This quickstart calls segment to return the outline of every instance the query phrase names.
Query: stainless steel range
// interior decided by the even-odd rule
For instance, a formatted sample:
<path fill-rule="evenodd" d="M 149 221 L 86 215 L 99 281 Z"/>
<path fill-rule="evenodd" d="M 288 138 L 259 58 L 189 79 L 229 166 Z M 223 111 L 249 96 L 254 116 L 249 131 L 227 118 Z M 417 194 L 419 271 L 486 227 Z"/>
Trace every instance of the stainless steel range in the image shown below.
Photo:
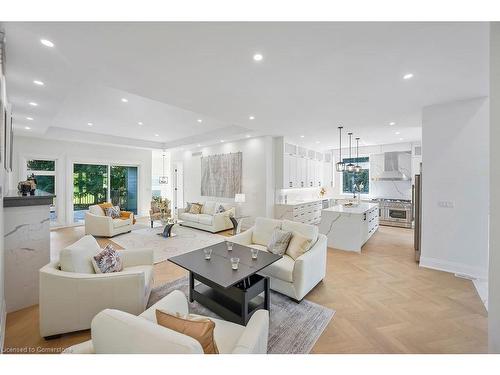
<path fill-rule="evenodd" d="M 381 225 L 403 227 L 408 228 L 412 228 L 413 215 L 412 214 L 412 202 L 409 200 L 389 199 L 380 198 L 371 200 L 379 203 L 379 224 Z"/>

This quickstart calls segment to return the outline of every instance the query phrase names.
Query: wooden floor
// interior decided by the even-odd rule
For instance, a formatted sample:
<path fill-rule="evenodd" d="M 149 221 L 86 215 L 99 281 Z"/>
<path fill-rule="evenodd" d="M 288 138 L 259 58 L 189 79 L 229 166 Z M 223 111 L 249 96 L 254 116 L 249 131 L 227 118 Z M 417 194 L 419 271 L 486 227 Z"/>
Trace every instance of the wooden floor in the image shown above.
<path fill-rule="evenodd" d="M 313 348 L 312 353 L 487 353 L 487 313 L 471 281 L 454 277 L 452 274 L 420 268 L 415 262 L 412 244 L 413 234 L 411 230 L 399 228 L 381 227 L 363 248 L 361 254 L 328 249 L 327 277 L 305 298 L 309 300 L 336 310 L 336 314 Z M 9 314 L 7 318 L 5 352 L 23 352 L 28 348 L 35 348 L 36 352 L 55 353 L 71 345 L 89 339 L 90 331 L 67 334 L 58 339 L 46 341 L 39 336 L 38 325 L 38 310 L 35 306 Z M 82 227 L 61 229 L 51 232 L 51 246 L 56 251 L 84 236 Z M 155 285 L 160 285 L 184 275 L 184 270 L 168 262 L 155 264 Z M 109 240 L 99 240 L 103 244 Z"/>

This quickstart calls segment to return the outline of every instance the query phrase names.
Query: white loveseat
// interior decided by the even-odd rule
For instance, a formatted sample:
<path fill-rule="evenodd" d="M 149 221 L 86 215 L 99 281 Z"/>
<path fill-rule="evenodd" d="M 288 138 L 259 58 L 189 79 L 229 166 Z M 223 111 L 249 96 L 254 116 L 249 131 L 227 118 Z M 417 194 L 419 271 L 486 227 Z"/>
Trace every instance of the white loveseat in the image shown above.
<path fill-rule="evenodd" d="M 233 228 L 233 225 L 230 219 L 230 217 L 235 215 L 235 207 L 231 207 L 225 203 L 212 201 L 207 201 L 205 202 L 200 202 L 203 206 L 200 214 L 193 214 L 185 211 L 185 209 L 178 209 L 178 213 L 179 219 L 184 221 L 182 225 L 211 232 L 214 233 Z M 225 211 L 221 213 L 217 213 L 217 210 L 221 204 L 225 209 Z"/>
<path fill-rule="evenodd" d="M 100 246 L 92 236 L 85 236 L 74 244 L 62 250 L 60 254 L 60 261 L 51 263 L 41 268 L 39 272 L 39 303 L 40 333 L 42 337 L 47 337 L 90 328 L 91 322 L 95 315 L 104 309 L 109 308 L 119 309 L 134 314 L 141 314 L 146 307 L 153 283 L 153 250 L 125 250 L 120 252 L 124 267 L 123 271 L 114 273 L 96 274 L 91 263 L 91 257 L 100 251 Z"/>
<path fill-rule="evenodd" d="M 133 226 L 134 216 L 132 213 L 128 218 L 120 218 L 114 219 L 108 216 L 106 216 L 102 208 L 98 205 L 91 205 L 85 215 L 85 234 L 100 237 L 111 237 L 131 231 Z"/>
<path fill-rule="evenodd" d="M 325 235 L 319 234 L 317 226 L 300 223 L 287 220 L 280 220 L 265 218 L 257 218 L 253 227 L 242 233 L 231 237 L 232 241 L 267 252 L 267 246 L 275 228 L 281 229 L 285 231 L 295 231 L 310 239 L 312 246 L 309 250 L 295 260 L 289 256 L 285 254 L 283 258 L 262 270 L 260 273 L 270 277 L 270 288 L 276 291 L 286 295 L 297 301 L 302 300 L 306 294 L 320 282 L 324 278 L 326 273 L 327 239 Z"/>
<path fill-rule="evenodd" d="M 203 350 L 199 342 L 191 337 L 177 332 L 157 324 L 155 310 L 160 309 L 174 314 L 179 313 L 183 315 L 188 313 L 188 304 L 185 295 L 179 291 L 174 291 L 165 297 L 138 316 L 132 315 L 121 311 L 107 309 L 98 314 L 92 321 L 91 332 L 91 340 L 67 348 L 63 353 L 76 354 L 176 354 L 202 354 Z M 269 322 L 269 314 L 267 310 L 258 310 L 253 314 L 246 327 L 220 319 L 210 318 L 215 324 L 214 337 L 220 354 L 267 354 L 267 349 Z"/>

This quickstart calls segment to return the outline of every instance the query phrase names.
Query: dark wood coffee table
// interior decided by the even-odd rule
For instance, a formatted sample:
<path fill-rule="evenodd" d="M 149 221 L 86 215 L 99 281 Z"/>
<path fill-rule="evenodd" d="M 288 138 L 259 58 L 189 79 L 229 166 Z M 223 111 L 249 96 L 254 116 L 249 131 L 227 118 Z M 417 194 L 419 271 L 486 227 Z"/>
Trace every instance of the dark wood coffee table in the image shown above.
<path fill-rule="evenodd" d="M 251 259 L 251 248 L 234 243 L 231 251 L 227 250 L 226 241 L 215 245 L 206 247 L 212 249 L 211 260 L 205 260 L 203 248 L 170 258 L 169 261 L 189 271 L 189 302 L 197 301 L 225 319 L 245 326 L 254 312 L 259 309 L 270 310 L 270 279 L 256 273 L 280 259 L 281 256 L 260 250 L 256 260 Z M 240 261 L 238 270 L 231 269 L 230 257 L 238 257 Z M 195 285 L 195 280 L 200 281 L 199 285 Z"/>

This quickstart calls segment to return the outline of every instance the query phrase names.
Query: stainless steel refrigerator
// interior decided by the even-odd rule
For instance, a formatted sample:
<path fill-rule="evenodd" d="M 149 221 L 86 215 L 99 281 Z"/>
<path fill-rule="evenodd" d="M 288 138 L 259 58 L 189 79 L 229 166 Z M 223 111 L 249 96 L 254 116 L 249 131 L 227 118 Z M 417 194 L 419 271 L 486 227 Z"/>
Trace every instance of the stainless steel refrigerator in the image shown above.
<path fill-rule="evenodd" d="M 420 170 L 420 174 L 416 174 L 414 177 L 414 184 L 412 187 L 413 204 L 414 216 L 414 240 L 415 258 L 418 263 L 420 259 L 421 247 L 422 209 L 422 174 Z"/>

